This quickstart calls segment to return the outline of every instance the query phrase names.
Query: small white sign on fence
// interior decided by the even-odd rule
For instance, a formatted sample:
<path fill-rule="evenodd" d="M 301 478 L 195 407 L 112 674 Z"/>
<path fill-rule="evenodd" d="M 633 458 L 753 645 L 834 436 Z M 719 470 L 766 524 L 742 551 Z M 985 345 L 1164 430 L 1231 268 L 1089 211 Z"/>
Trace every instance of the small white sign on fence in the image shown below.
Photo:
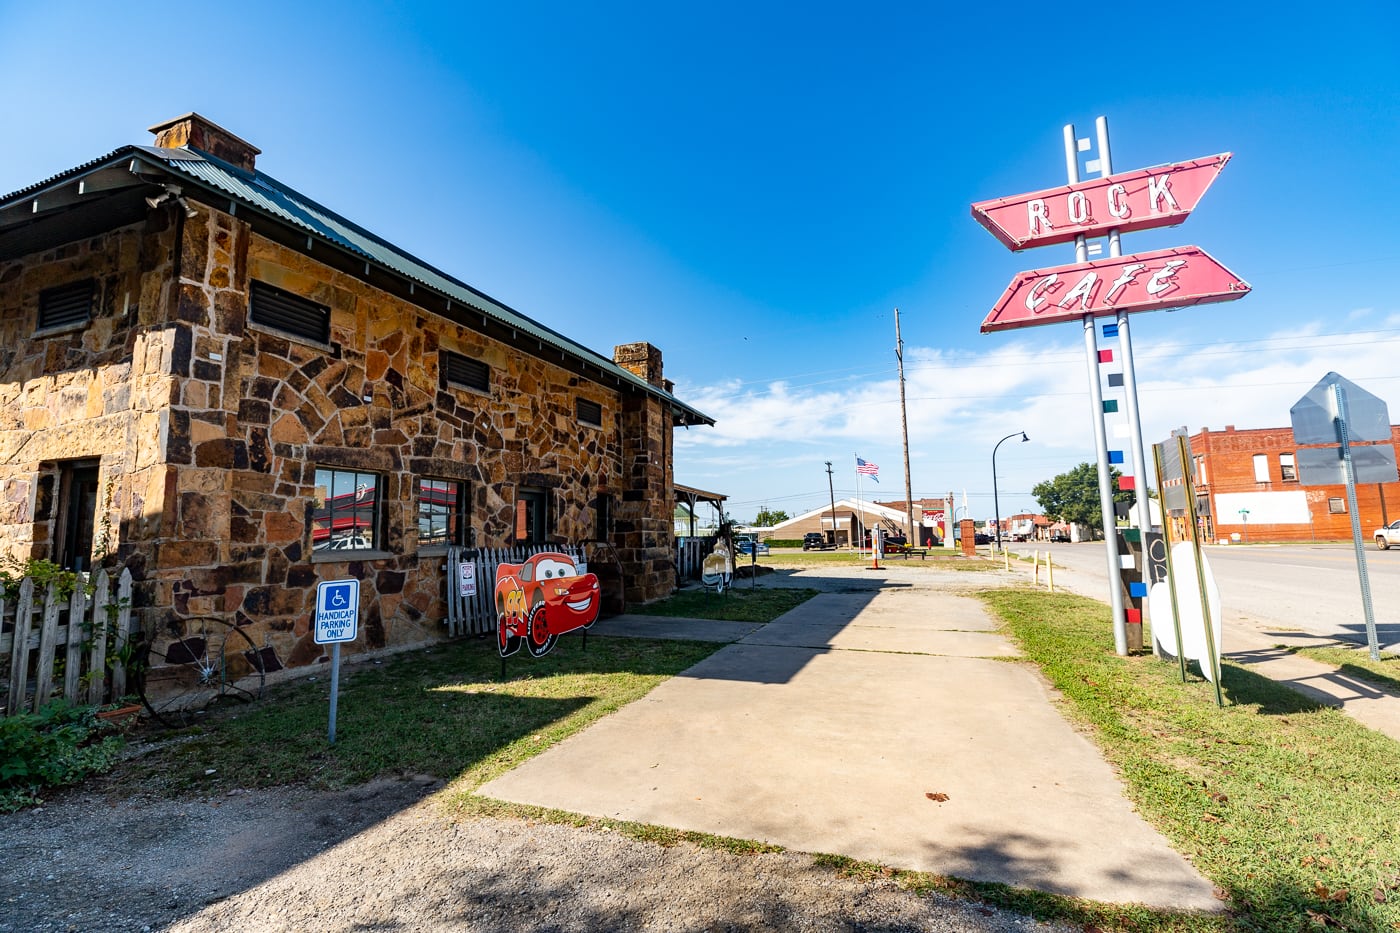
<path fill-rule="evenodd" d="M 464 561 L 458 565 L 459 569 L 459 593 L 461 597 L 473 597 L 477 594 L 476 569 L 474 562 Z"/>

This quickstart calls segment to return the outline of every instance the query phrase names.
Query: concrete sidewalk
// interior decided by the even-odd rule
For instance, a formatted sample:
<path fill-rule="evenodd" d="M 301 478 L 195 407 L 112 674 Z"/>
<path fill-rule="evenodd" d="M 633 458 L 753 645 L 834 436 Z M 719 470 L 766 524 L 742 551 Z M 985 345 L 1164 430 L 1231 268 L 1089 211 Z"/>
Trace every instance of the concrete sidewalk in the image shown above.
<path fill-rule="evenodd" d="M 981 604 L 922 574 L 893 571 L 823 595 L 746 635 L 613 715 L 480 789 L 481 794 L 500 799 L 778 844 L 794 850 L 837 854 L 898 867 L 999 882 L 1103 901 L 1204 910 L 1220 909 L 1210 884 L 1133 812 L 1114 773 L 1093 745 L 1066 724 L 1038 670 L 1014 662 L 1015 648 L 997 633 Z M 634 617 L 613 629 L 646 632 L 647 625 L 683 632 L 685 622 Z M 693 630 L 714 634 L 717 623 L 698 622 Z"/>

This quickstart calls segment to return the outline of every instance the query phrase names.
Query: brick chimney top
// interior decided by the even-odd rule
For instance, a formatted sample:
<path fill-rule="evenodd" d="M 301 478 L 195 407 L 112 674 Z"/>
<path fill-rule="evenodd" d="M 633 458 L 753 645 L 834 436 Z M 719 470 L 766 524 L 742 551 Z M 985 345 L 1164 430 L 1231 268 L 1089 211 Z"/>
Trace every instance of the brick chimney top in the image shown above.
<path fill-rule="evenodd" d="M 614 346 L 614 362 L 623 368 L 642 378 L 653 386 L 669 391 L 668 381 L 664 379 L 662 373 L 663 369 L 662 354 L 659 349 L 645 342 Z"/>
<path fill-rule="evenodd" d="M 1236 429 L 1235 425 L 1226 425 L 1224 429 L 1226 433 L 1233 433 Z"/>
<path fill-rule="evenodd" d="M 149 131 L 156 135 L 155 146 L 163 148 L 176 148 L 187 147 L 203 151 L 249 172 L 253 172 L 256 158 L 260 150 L 221 127 L 196 113 L 192 112 L 150 127 Z"/>

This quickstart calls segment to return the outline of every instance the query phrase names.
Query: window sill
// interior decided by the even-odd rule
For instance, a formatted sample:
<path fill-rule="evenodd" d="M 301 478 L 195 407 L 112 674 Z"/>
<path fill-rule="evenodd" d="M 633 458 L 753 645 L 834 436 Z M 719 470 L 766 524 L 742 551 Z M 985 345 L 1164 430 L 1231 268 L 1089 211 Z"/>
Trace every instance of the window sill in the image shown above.
<path fill-rule="evenodd" d="M 313 564 L 322 563 L 345 563 L 357 561 L 372 561 L 393 559 L 396 555 L 387 551 L 372 549 L 342 549 L 336 550 L 313 551 L 310 559 Z"/>
<path fill-rule="evenodd" d="M 337 351 L 335 347 L 331 342 L 322 342 L 312 337 L 281 329 L 262 322 L 252 320 L 250 316 L 247 320 L 247 328 L 251 330 L 305 345 L 318 350 L 333 354 Z"/>
<path fill-rule="evenodd" d="M 79 323 L 61 324 L 36 329 L 31 335 L 31 339 L 43 339 L 64 334 L 79 332 L 85 330 L 91 322 L 91 317 Z"/>

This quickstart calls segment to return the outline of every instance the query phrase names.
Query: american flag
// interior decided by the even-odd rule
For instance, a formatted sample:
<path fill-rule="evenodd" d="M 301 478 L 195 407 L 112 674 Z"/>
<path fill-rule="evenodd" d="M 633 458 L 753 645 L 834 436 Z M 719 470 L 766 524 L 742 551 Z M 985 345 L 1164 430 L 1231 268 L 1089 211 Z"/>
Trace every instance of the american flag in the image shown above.
<path fill-rule="evenodd" d="M 856 457 L 856 473 L 871 476 L 874 481 L 878 482 L 878 465 L 867 461 L 859 457 Z"/>

